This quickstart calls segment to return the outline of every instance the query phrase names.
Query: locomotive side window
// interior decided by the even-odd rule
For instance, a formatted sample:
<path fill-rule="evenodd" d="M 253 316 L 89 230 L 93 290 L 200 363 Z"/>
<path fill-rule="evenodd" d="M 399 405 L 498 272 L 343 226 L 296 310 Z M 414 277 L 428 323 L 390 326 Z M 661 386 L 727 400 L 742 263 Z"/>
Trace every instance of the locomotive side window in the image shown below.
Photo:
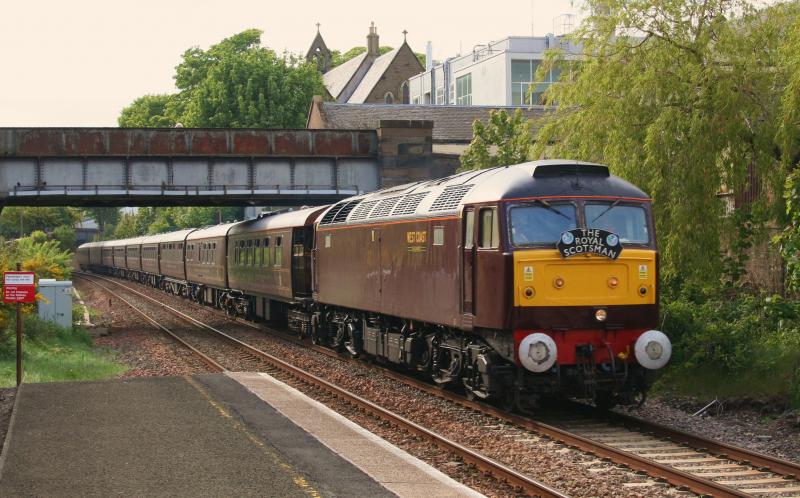
<path fill-rule="evenodd" d="M 498 222 L 496 214 L 496 208 L 481 208 L 480 213 L 479 242 L 479 248 L 495 248 L 499 247 L 499 231 Z"/>
<path fill-rule="evenodd" d="M 433 246 L 440 246 L 444 245 L 444 227 L 440 226 L 433 227 Z"/>
<path fill-rule="evenodd" d="M 468 209 L 466 213 L 465 224 L 464 248 L 469 249 L 473 248 L 474 230 L 474 209 Z"/>

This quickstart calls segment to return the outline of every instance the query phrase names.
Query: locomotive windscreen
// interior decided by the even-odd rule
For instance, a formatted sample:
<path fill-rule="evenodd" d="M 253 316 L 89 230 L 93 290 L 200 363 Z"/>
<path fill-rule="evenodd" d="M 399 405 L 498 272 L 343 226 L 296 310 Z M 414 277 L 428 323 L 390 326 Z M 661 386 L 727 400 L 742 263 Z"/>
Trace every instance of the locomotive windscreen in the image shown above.
<path fill-rule="evenodd" d="M 511 239 L 513 245 L 518 246 L 545 244 L 555 244 L 563 232 L 577 227 L 575 204 L 553 204 L 549 204 L 516 206 L 511 208 L 510 213 Z"/>
<path fill-rule="evenodd" d="M 621 205 L 618 201 L 613 203 L 606 202 L 602 203 L 587 203 L 584 207 L 587 227 L 602 229 L 618 235 L 622 243 L 647 244 L 650 239 L 645 211 L 641 206 L 629 205 Z"/>

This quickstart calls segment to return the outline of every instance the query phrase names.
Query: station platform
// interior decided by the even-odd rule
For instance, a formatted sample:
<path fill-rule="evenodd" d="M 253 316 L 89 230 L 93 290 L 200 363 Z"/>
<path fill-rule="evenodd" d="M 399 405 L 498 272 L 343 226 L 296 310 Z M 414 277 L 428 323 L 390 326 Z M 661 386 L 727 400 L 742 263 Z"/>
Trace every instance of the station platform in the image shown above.
<path fill-rule="evenodd" d="M 20 389 L 18 402 L 0 462 L 0 496 L 278 496 L 283 497 L 322 496 L 419 497 L 482 496 L 267 374 L 236 373 L 175 377 L 158 377 L 92 382 L 26 384 Z"/>

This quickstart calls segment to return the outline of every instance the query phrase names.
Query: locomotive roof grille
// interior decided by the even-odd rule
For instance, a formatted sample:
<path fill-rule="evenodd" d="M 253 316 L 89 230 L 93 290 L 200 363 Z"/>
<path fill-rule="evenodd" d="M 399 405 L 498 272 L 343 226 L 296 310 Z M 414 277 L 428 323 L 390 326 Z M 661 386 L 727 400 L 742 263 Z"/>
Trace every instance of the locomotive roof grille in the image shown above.
<path fill-rule="evenodd" d="M 350 217 L 350 221 L 357 221 L 366 219 L 369 215 L 371 211 L 381 200 L 372 200 L 374 201 L 363 202 L 358 205 L 355 209 Z"/>
<path fill-rule="evenodd" d="M 424 192 L 420 193 L 406 195 L 394 208 L 392 212 L 392 216 L 396 216 L 414 214 L 421 201 L 426 197 L 429 192 Z"/>
<path fill-rule="evenodd" d="M 346 221 L 347 217 L 350 213 L 362 200 L 359 199 L 348 202 L 341 207 L 333 218 L 332 223 L 342 223 Z"/>
<path fill-rule="evenodd" d="M 374 208 L 369 217 L 370 219 L 388 216 L 391 212 L 394 207 L 402 198 L 402 196 L 393 197 L 381 200 L 379 204 Z"/>
<path fill-rule="evenodd" d="M 446 187 L 430 206 L 430 211 L 444 211 L 456 208 L 467 193 L 474 185 L 472 183 L 467 185 L 459 185 Z"/>
<path fill-rule="evenodd" d="M 342 202 L 335 205 L 329 210 L 326 213 L 320 221 L 320 225 L 328 224 L 332 223 L 335 216 L 338 212 L 347 202 L 348 201 Z"/>

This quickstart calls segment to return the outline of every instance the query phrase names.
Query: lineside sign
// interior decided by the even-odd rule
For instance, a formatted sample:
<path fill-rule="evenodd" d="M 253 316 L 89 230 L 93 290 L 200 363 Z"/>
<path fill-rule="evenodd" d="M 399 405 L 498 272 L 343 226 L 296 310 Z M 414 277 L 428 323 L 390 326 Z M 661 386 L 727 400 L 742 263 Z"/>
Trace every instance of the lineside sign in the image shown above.
<path fill-rule="evenodd" d="M 20 272 L 11 271 L 3 273 L 3 303 L 30 303 L 35 302 L 35 298 L 36 290 L 34 272 Z"/>

